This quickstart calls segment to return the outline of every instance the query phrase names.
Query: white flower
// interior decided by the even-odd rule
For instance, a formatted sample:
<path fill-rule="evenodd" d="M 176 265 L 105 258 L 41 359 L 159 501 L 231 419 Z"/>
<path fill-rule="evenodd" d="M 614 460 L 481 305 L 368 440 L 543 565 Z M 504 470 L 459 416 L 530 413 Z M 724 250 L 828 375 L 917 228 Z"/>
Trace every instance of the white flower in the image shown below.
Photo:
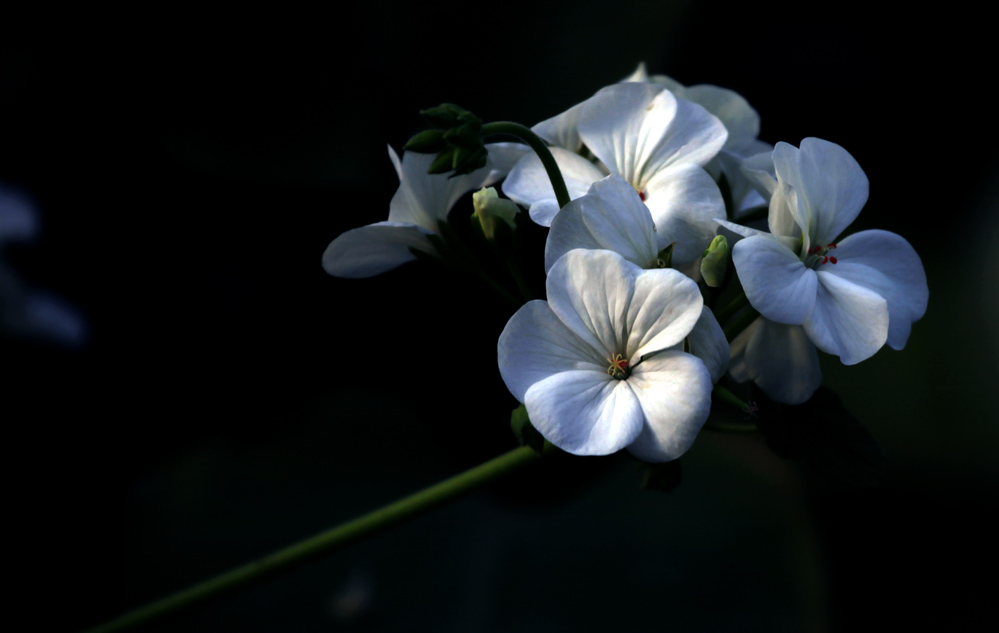
<path fill-rule="evenodd" d="M 546 140 L 558 144 L 564 143 L 567 148 L 553 147 L 552 152 L 565 180 L 571 199 L 584 195 L 592 184 L 606 174 L 597 166 L 574 152 L 582 142 L 610 173 L 620 175 L 641 195 L 658 225 L 672 214 L 680 212 L 699 219 L 714 233 L 713 218 L 725 218 L 724 203 L 716 184 L 702 167 L 714 157 L 725 143 L 727 135 L 724 125 L 704 108 L 690 101 L 676 98 L 661 86 L 644 83 L 621 83 L 604 88 L 592 97 L 559 116 L 536 125 L 533 130 Z M 547 175 L 537 157 L 527 156 L 514 167 L 503 185 L 503 191 L 513 200 L 530 208 L 531 219 L 547 227 L 559 209 Z M 706 242 L 698 246 L 703 252 Z"/>
<path fill-rule="evenodd" d="M 400 180 L 400 186 L 391 200 L 388 221 L 376 223 L 345 232 L 332 241 L 323 254 L 323 267 L 330 275 L 346 278 L 361 278 L 374 276 L 395 268 L 416 258 L 410 248 L 433 254 L 434 250 L 428 236 L 438 233 L 438 221 L 445 219 L 454 203 L 466 192 L 489 185 L 505 177 L 513 164 L 522 157 L 527 150 L 525 145 L 506 143 L 486 144 L 489 153 L 487 166 L 468 174 L 450 178 L 446 175 L 430 175 L 426 173 L 435 158 L 434 154 L 405 153 L 401 163 L 393 148 L 389 147 L 389 154 Z"/>
<path fill-rule="evenodd" d="M 735 244 L 732 257 L 750 304 L 773 324 L 761 323 L 756 334 L 745 334 L 747 360 L 757 358 L 746 371 L 750 374 L 769 374 L 761 363 L 765 354 L 752 352 L 754 335 L 759 341 L 780 338 L 784 343 L 758 343 L 762 346 L 794 347 L 796 361 L 818 376 L 816 363 L 802 347 L 801 332 L 821 350 L 839 356 L 844 364 L 854 364 L 871 356 L 886 343 L 894 349 L 903 349 L 914 322 L 924 315 L 929 295 L 921 260 L 905 239 L 893 233 L 879 230 L 862 231 L 837 242 L 836 237 L 856 218 L 868 197 L 868 179 L 853 157 L 837 144 L 814 138 L 805 138 L 800 149 L 779 142 L 772 154 L 776 175 L 769 211 L 769 234 L 722 221 L 726 227 L 746 237 Z M 801 331 L 793 328 L 779 328 L 774 325 L 801 326 Z M 770 380 L 777 392 L 780 380 Z"/>
<path fill-rule="evenodd" d="M 739 382 L 751 380 L 772 400 L 788 404 L 800 404 L 806 402 L 822 383 L 822 376 L 816 347 L 811 341 L 801 325 L 788 325 L 777 323 L 760 316 L 731 342 L 731 357 L 728 368 L 732 378 Z"/>
<path fill-rule="evenodd" d="M 744 97 L 732 90 L 709 84 L 686 86 L 665 75 L 648 75 L 644 63 L 640 63 L 634 73 L 625 80 L 631 82 L 647 82 L 665 87 L 679 99 L 687 99 L 702 106 L 721 121 L 728 132 L 728 137 L 718 155 L 705 165 L 705 169 L 717 180 L 724 173 L 731 190 L 735 208 L 735 218 L 748 209 L 762 205 L 766 202 L 754 189 L 740 167 L 746 159 L 764 152 L 770 153 L 774 147 L 758 139 L 760 128 L 760 116 Z"/>
<path fill-rule="evenodd" d="M 626 448 L 642 461 L 659 462 L 675 459 L 688 449 L 708 416 L 712 386 L 710 373 L 701 360 L 678 349 L 702 315 L 702 300 L 696 284 L 673 269 L 641 270 L 614 252 L 599 250 L 573 250 L 552 266 L 547 281 L 548 301 L 529 301 L 510 319 L 498 342 L 499 369 L 512 395 L 525 404 L 532 423 L 547 440 L 566 451 L 578 455 L 604 455 Z"/>
<path fill-rule="evenodd" d="M 713 220 L 708 224 L 696 208 L 677 207 L 655 219 L 634 188 L 618 175 L 611 175 L 592 184 L 587 194 L 571 201 L 552 221 L 545 249 L 545 267 L 547 272 L 562 255 L 576 248 L 603 249 L 615 251 L 641 268 L 659 268 L 659 251 L 676 242 L 672 257 L 674 266 L 681 269 L 697 260 L 718 229 Z"/>

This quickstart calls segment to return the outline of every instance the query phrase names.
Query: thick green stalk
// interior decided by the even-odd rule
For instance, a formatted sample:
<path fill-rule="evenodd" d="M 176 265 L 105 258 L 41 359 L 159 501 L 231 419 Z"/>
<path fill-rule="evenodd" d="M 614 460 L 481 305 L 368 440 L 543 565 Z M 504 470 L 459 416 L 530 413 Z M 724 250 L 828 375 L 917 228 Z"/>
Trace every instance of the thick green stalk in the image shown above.
<path fill-rule="evenodd" d="M 502 121 L 504 122 L 494 122 L 483 125 L 481 132 L 482 137 L 499 134 L 505 134 L 515 136 L 526 142 L 537 154 L 545 168 L 551 182 L 560 208 L 568 204 L 570 199 L 565 183 L 554 157 L 544 141 L 528 128 L 518 123 Z"/>
<path fill-rule="evenodd" d="M 487 462 L 414 494 L 257 560 L 222 574 L 202 583 L 135 610 L 97 627 L 90 629 L 84 633 L 109 633 L 129 630 L 181 611 L 231 590 L 236 589 L 296 564 L 310 560 L 321 554 L 338 549 L 451 501 L 481 486 L 540 458 L 534 450 L 525 446 L 510 451 Z"/>

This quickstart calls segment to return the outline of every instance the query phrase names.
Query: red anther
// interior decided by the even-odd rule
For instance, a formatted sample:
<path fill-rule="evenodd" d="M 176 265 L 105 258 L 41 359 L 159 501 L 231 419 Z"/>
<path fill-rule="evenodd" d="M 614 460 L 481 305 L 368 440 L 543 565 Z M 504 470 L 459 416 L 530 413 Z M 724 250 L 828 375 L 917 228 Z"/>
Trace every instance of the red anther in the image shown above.
<path fill-rule="evenodd" d="M 830 255 L 829 260 L 832 264 L 836 264 L 838 260 L 837 259 L 836 257 Z"/>
<path fill-rule="evenodd" d="M 617 362 L 617 365 L 622 369 L 626 369 L 629 365 L 629 364 L 627 360 L 621 360 Z"/>
<path fill-rule="evenodd" d="M 834 249 L 837 248 L 837 244 L 833 243 L 832 243 L 828 245 L 828 248 Z"/>
<path fill-rule="evenodd" d="M 826 264 L 829 260 L 830 259 L 829 256 L 824 256 L 822 261 L 821 264 Z"/>
<path fill-rule="evenodd" d="M 644 202 L 646 200 L 646 196 L 645 193 L 640 191 L 639 193 L 638 191 L 641 200 Z"/>

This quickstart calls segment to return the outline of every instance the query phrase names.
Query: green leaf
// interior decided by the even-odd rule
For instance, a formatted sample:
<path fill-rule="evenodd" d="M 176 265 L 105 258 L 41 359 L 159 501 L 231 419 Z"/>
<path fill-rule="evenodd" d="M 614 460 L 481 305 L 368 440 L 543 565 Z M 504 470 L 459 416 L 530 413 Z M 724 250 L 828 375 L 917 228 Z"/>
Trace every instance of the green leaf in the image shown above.
<path fill-rule="evenodd" d="M 522 404 L 512 411 L 511 418 L 511 427 L 521 446 L 528 446 L 534 450 L 537 454 L 541 455 L 544 449 L 545 441 L 543 437 L 530 422 L 525 405 Z"/>

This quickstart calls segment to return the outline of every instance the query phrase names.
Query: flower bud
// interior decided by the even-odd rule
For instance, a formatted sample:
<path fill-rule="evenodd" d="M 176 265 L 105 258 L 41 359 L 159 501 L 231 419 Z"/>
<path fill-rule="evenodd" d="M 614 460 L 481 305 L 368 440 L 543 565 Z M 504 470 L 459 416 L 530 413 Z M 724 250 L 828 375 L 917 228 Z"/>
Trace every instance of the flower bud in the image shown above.
<path fill-rule="evenodd" d="M 404 150 L 420 153 L 437 153 L 442 151 L 447 148 L 447 143 L 445 139 L 445 132 L 438 130 L 426 130 L 413 136 L 404 146 Z"/>
<path fill-rule="evenodd" d="M 467 112 L 466 110 L 453 104 L 445 103 L 436 107 L 421 111 L 420 113 L 426 121 L 435 127 L 443 129 L 448 129 L 465 121 L 459 121 L 459 116 Z"/>
<path fill-rule="evenodd" d="M 726 237 L 722 235 L 716 235 L 703 254 L 700 267 L 702 277 L 707 285 L 711 287 L 716 287 L 720 286 L 724 279 L 727 269 L 729 257 L 729 249 Z"/>
<path fill-rule="evenodd" d="M 519 210 L 518 206 L 511 200 L 499 198 L 495 188 L 487 187 L 473 194 L 473 200 L 474 212 L 472 217 L 478 220 L 484 236 L 490 241 L 494 241 L 501 222 L 506 224 L 510 229 L 514 228 L 515 217 Z"/>
<path fill-rule="evenodd" d="M 454 148 L 449 148 L 439 153 L 430 166 L 427 173 L 432 175 L 445 173 L 453 169 L 454 155 Z"/>

